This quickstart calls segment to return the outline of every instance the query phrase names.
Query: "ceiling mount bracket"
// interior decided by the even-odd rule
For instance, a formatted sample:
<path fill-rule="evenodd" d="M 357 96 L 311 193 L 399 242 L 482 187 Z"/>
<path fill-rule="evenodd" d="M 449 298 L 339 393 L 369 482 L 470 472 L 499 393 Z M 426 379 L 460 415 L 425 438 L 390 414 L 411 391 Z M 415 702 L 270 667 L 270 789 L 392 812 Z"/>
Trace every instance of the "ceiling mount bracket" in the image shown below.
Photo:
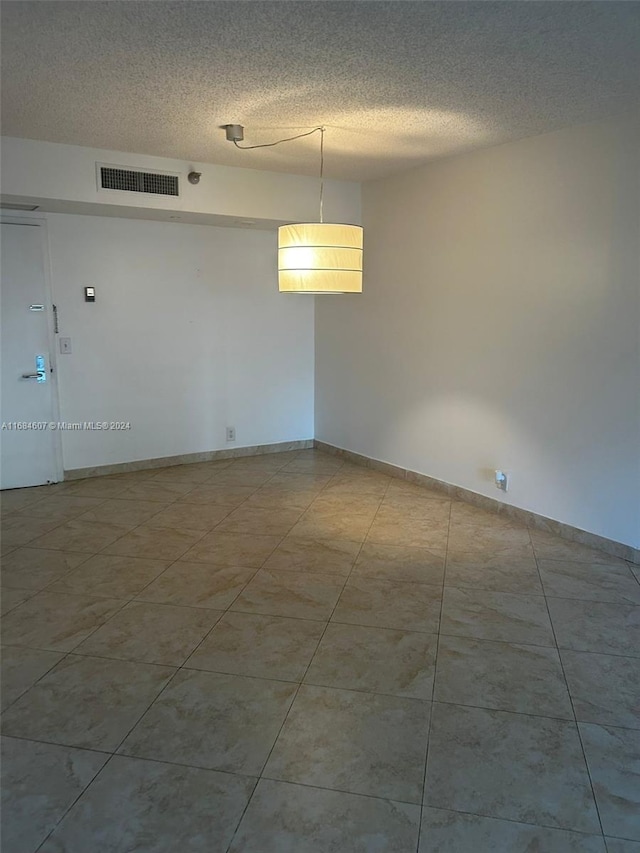
<path fill-rule="evenodd" d="M 244 141 L 244 126 L 237 124 L 227 124 L 222 126 L 226 132 L 226 140 L 233 142 Z"/>

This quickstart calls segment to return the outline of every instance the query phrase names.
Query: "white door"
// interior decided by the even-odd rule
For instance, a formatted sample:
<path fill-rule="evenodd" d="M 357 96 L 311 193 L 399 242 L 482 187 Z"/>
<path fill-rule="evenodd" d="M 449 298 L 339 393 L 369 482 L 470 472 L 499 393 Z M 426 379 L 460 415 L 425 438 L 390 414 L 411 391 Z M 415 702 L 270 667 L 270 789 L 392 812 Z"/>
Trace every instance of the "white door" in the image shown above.
<path fill-rule="evenodd" d="M 53 307 L 47 293 L 41 225 L 1 223 L 0 307 L 1 336 L 0 457 L 0 488 L 5 489 L 43 484 L 58 481 L 57 444 L 56 432 L 48 426 L 54 419 L 54 394 L 49 347 L 50 315 Z"/>

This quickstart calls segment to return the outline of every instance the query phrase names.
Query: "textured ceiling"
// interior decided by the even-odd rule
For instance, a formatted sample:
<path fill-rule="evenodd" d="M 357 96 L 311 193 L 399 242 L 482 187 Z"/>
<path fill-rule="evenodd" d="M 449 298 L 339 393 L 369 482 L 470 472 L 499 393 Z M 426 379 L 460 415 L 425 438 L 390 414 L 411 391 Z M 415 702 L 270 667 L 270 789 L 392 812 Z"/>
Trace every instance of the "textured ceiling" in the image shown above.
<path fill-rule="evenodd" d="M 221 123 L 244 123 L 246 144 L 266 142 L 325 124 L 325 173 L 331 177 L 360 180 L 378 177 L 440 157 L 611 115 L 632 107 L 640 89 L 640 4 L 636 2 L 390 2 L 310 0 L 280 2 L 235 0 L 46 2 L 5 0 L 2 4 L 3 134 L 260 169 L 315 175 L 318 168 L 318 135 L 273 148 L 241 153 L 225 140 Z"/>

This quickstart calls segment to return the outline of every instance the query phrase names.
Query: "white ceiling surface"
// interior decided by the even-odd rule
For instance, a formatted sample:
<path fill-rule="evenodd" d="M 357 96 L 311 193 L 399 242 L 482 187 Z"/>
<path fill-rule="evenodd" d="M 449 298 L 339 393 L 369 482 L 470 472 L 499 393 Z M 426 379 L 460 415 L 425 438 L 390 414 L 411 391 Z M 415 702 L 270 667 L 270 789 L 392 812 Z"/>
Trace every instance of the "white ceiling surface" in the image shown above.
<path fill-rule="evenodd" d="M 245 124 L 245 144 L 266 142 L 325 124 L 325 175 L 354 181 L 376 178 L 437 158 L 624 112 L 634 104 L 640 91 L 640 3 L 634 2 L 387 2 L 311 0 L 257 1 L 228 0 L 47 2 L 5 0 L 2 4 L 3 133 L 7 135 L 243 167 L 316 175 L 319 161 L 319 135 L 273 148 L 241 153 L 225 139 L 221 123 Z"/>

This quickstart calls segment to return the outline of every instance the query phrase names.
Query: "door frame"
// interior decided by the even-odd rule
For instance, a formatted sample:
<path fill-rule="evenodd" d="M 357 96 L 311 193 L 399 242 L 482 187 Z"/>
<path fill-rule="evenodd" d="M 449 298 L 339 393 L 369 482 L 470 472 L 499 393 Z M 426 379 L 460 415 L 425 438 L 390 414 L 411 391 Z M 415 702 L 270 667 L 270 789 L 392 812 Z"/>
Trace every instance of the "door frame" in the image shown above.
<path fill-rule="evenodd" d="M 40 214 L 33 215 L 28 212 L 16 214 L 0 207 L 0 224 L 11 224 L 37 227 L 40 238 L 40 245 L 44 277 L 44 290 L 45 302 L 50 309 L 46 312 L 47 322 L 47 333 L 49 349 L 49 366 L 53 369 L 48 376 L 51 382 L 52 420 L 56 422 L 61 421 L 59 395 L 57 353 L 57 341 L 54 322 L 52 277 L 52 272 L 50 256 L 49 239 L 46 215 Z M 64 478 L 64 472 L 62 446 L 62 438 L 60 430 L 56 430 L 53 437 L 54 457 L 54 463 L 56 482 L 62 482 Z"/>

